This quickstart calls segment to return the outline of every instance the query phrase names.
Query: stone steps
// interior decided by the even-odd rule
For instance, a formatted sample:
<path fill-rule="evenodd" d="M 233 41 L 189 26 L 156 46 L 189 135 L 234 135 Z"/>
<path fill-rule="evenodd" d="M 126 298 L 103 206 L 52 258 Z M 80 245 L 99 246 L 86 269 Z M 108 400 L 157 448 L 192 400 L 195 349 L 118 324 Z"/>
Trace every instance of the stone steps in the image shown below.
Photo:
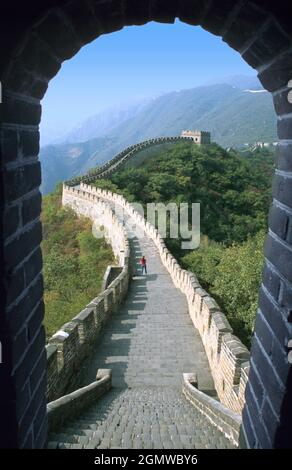
<path fill-rule="evenodd" d="M 49 437 L 49 448 L 65 448 L 99 449 L 122 448 L 153 449 L 192 449 L 215 448 L 234 448 L 233 444 L 228 441 L 223 434 L 208 422 L 183 396 L 180 389 L 175 387 L 160 387 L 142 387 L 122 389 L 113 389 L 80 417 L 69 423 L 57 433 L 52 433 Z"/>

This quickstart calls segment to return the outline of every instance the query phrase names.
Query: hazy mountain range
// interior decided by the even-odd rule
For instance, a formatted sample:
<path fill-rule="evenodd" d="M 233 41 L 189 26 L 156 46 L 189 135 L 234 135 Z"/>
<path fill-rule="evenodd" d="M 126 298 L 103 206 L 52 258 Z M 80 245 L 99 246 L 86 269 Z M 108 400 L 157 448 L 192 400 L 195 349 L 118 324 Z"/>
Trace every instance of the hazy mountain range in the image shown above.
<path fill-rule="evenodd" d="M 226 78 L 224 83 L 211 84 L 190 89 L 172 92 L 153 98 L 145 99 L 139 103 L 127 107 L 111 109 L 90 118 L 65 136 L 62 144 L 49 145 L 41 148 L 40 154 L 43 176 L 42 191 L 46 193 L 52 190 L 57 182 L 85 172 L 91 168 L 111 158 L 118 152 L 128 145 L 154 137 L 179 135 L 183 129 L 198 129 L 211 131 L 211 139 L 224 147 L 231 146 L 239 146 L 257 141 L 271 142 L 276 140 L 276 120 L 271 95 L 262 89 L 256 77 L 239 77 Z"/>

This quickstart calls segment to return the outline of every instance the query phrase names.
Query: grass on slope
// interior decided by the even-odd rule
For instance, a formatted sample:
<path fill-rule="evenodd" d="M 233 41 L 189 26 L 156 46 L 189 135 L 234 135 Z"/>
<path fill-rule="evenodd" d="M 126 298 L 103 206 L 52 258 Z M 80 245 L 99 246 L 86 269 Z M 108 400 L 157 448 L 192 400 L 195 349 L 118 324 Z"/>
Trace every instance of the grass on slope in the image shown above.
<path fill-rule="evenodd" d="M 103 276 L 107 266 L 114 263 L 114 256 L 110 247 L 104 239 L 97 239 L 92 236 L 92 224 L 90 220 L 82 217 L 78 218 L 71 209 L 62 207 L 61 202 L 61 184 L 56 191 L 44 197 L 42 211 L 43 235 L 42 249 L 43 257 L 45 317 L 44 321 L 47 339 L 53 334 L 65 323 L 69 321 L 84 308 L 91 299 L 97 296 L 101 289 Z"/>
<path fill-rule="evenodd" d="M 246 346 L 250 347 L 256 311 L 263 259 L 263 249 L 264 237 L 267 227 L 267 218 L 271 197 L 271 183 L 274 166 L 274 154 L 264 149 L 254 153 L 246 152 L 242 155 L 235 151 L 227 152 L 216 144 L 205 146 L 191 146 L 180 143 L 165 151 L 159 151 L 140 167 L 125 169 L 113 174 L 109 180 L 97 180 L 95 184 L 122 194 L 130 201 L 165 203 L 174 202 L 199 202 L 201 206 L 201 230 L 203 242 L 198 249 L 190 251 L 181 250 L 181 239 L 165 238 L 168 248 L 184 267 L 197 275 L 201 283 L 216 299 L 229 320 L 234 332 Z"/>

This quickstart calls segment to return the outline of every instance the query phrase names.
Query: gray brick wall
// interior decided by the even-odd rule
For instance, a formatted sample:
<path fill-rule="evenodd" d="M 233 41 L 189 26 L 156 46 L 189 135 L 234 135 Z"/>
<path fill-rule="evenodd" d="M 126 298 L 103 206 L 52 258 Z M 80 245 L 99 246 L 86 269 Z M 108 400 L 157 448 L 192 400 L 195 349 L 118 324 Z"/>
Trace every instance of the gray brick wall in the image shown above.
<path fill-rule="evenodd" d="M 3 362 L 0 366 L 0 381 L 6 385 L 1 388 L 0 399 L 2 447 L 41 447 L 45 445 L 46 434 L 45 393 L 45 371 L 41 364 L 44 352 L 44 333 L 41 325 L 43 316 L 40 244 L 41 234 L 39 222 L 40 202 L 39 190 L 40 170 L 37 159 L 38 147 L 38 127 L 41 111 L 39 100 L 43 97 L 49 81 L 59 70 L 63 60 L 70 58 L 86 43 L 103 33 L 119 30 L 125 25 L 143 24 L 152 19 L 173 23 L 175 16 L 192 25 L 202 24 L 205 29 L 219 35 L 249 63 L 257 69 L 264 87 L 272 93 L 278 116 L 278 130 L 281 141 L 278 151 L 279 170 L 274 183 L 274 200 L 270 218 L 270 231 L 265 250 L 266 258 L 256 332 L 252 350 L 251 369 L 243 420 L 246 437 L 251 447 L 281 447 L 291 445 L 291 369 L 287 359 L 287 345 L 291 335 L 291 304 L 292 272 L 289 264 L 291 256 L 291 148 L 292 142 L 291 105 L 286 102 L 288 80 L 292 78 L 291 21 L 288 2 L 283 0 L 257 2 L 253 1 L 183 0 L 111 0 L 105 1 L 89 0 L 85 3 L 80 0 L 45 0 L 36 5 L 33 1 L 19 2 L 11 0 L 1 4 L 0 33 L 1 52 L 0 73 L 5 98 L 0 108 L 1 117 L 0 140 L 1 175 L 0 184 L 1 206 L 0 232 L 1 308 L 0 339 L 2 346 Z M 265 379 L 274 375 L 276 380 L 269 386 Z M 258 390 L 264 390 L 261 397 Z"/>

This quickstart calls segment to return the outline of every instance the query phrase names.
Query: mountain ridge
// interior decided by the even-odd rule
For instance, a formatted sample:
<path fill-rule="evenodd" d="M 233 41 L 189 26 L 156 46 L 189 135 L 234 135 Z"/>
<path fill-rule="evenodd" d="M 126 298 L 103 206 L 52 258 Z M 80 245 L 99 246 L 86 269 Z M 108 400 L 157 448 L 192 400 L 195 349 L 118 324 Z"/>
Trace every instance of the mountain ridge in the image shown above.
<path fill-rule="evenodd" d="M 212 140 L 224 147 L 235 146 L 242 146 L 246 143 L 253 143 L 257 141 L 273 142 L 277 139 L 276 130 L 276 120 L 271 95 L 267 92 L 256 93 L 255 90 L 243 90 L 232 85 L 224 84 L 205 85 L 191 89 L 171 92 L 161 95 L 142 106 L 138 112 L 112 127 L 111 133 L 105 136 L 99 136 L 84 142 L 67 143 L 51 145 L 41 148 L 40 157 L 43 167 L 43 176 L 42 191 L 45 193 L 53 189 L 57 181 L 69 178 L 78 174 L 85 173 L 91 168 L 107 161 L 124 148 L 135 143 L 156 137 L 180 135 L 182 130 L 195 128 L 210 131 Z"/>

